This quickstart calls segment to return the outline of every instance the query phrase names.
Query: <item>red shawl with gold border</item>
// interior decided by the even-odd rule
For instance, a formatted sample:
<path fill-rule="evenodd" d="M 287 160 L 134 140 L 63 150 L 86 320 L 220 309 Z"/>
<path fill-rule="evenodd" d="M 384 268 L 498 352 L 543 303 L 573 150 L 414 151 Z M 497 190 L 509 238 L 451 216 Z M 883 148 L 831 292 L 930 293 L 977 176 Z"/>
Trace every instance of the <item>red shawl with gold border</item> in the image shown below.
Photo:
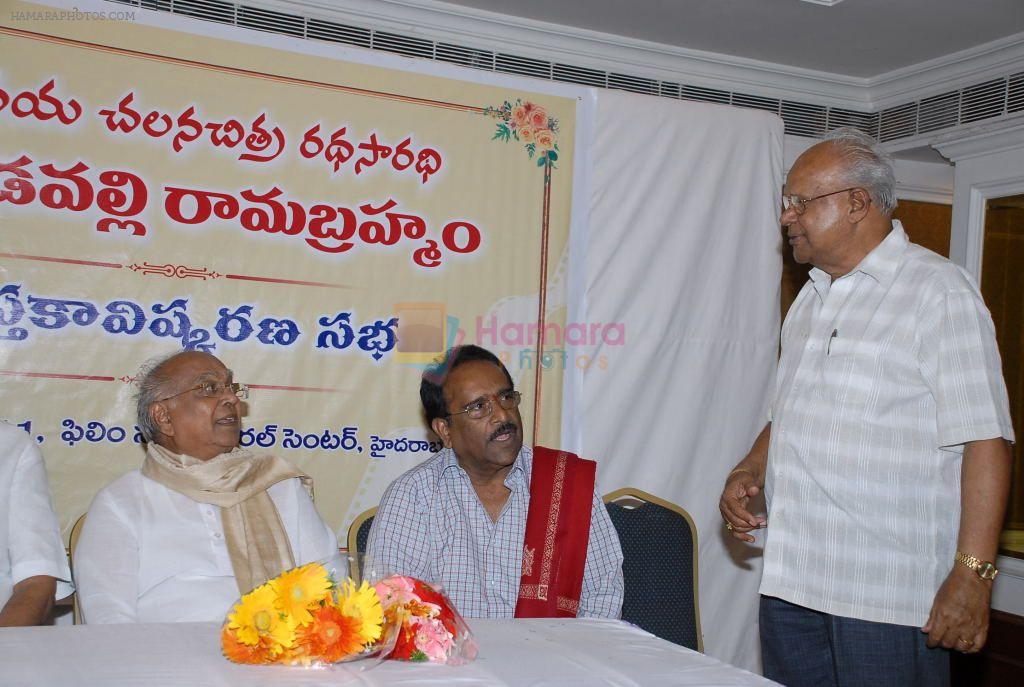
<path fill-rule="evenodd" d="M 533 450 L 533 459 L 530 483 L 530 501 L 526 523 L 521 584 L 514 617 L 577 617 L 587 553 L 596 471 L 596 463 L 567 452 L 537 446 Z"/>

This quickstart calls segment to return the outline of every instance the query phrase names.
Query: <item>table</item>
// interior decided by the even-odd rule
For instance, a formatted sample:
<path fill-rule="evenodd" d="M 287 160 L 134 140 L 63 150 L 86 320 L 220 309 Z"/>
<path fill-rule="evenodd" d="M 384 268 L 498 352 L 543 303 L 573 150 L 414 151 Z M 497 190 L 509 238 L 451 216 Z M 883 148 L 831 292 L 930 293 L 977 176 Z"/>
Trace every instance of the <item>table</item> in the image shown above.
<path fill-rule="evenodd" d="M 553 686 L 557 685 L 600 686 L 775 685 L 761 677 L 658 638 L 631 625 L 613 620 L 569 619 L 475 620 L 469 622 L 481 648 L 476 662 L 457 667 L 385 661 L 365 671 L 366 660 L 318 669 L 307 669 L 279 666 L 247 666 L 231 664 L 219 654 L 219 623 L 106 625 L 0 629 L 0 685 L 91 685 L 202 686 L 242 685 L 246 687 L 344 684 L 361 687 L 379 685 L 467 687 L 473 685 Z"/>

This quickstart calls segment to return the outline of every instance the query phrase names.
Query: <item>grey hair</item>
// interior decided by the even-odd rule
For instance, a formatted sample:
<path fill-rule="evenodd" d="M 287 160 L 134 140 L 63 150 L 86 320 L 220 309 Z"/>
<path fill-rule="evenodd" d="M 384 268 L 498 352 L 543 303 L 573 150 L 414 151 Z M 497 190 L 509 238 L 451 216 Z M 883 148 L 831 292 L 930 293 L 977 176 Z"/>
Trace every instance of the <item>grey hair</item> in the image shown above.
<path fill-rule="evenodd" d="M 873 138 L 860 130 L 850 127 L 842 127 L 831 131 L 823 138 L 823 142 L 831 143 L 837 150 L 845 165 L 845 175 L 849 182 L 862 187 L 867 190 L 872 200 L 883 214 L 890 215 L 898 207 L 895 192 L 895 179 L 892 156 Z"/>
<path fill-rule="evenodd" d="M 166 386 L 172 380 L 165 374 L 164 366 L 169 361 L 182 353 L 182 351 L 175 352 L 151 358 L 142 364 L 136 378 L 137 393 L 135 398 L 136 402 L 137 425 L 145 441 L 149 443 L 157 443 L 157 438 L 162 434 L 151 416 L 149 410 L 152 405 L 160 400 L 165 392 Z"/>

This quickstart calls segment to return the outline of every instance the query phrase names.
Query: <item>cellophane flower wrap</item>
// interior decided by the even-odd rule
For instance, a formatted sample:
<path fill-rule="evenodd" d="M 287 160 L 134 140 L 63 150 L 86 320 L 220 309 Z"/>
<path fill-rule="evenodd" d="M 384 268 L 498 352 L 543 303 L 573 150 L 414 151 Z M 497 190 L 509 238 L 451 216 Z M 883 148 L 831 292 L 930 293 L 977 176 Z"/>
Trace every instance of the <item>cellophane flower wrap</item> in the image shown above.
<path fill-rule="evenodd" d="M 477 656 L 477 645 L 467 625 L 448 599 L 439 589 L 412 577 L 392 575 L 374 585 L 383 609 L 385 632 L 395 646 L 385 655 L 387 659 L 459 665 L 471 661 Z"/>
<path fill-rule="evenodd" d="M 314 562 L 291 569 L 255 588 L 233 605 L 222 626 L 221 643 L 224 655 L 233 662 L 251 664 L 321 665 L 371 656 L 389 649 L 384 633 L 384 612 L 377 591 L 366 581 L 356 585 L 349 577 L 339 582 L 328 564 Z"/>
<path fill-rule="evenodd" d="M 340 580 L 336 566 L 323 562 L 314 562 L 290 569 L 247 593 L 233 605 L 221 628 L 221 645 L 224 656 L 235 663 L 317 666 L 371 657 L 458 665 L 475 659 L 477 648 L 467 625 L 444 594 L 434 587 L 414 578 L 402 576 L 389 576 L 374 584 L 366 580 L 356 584 L 350 576 Z M 361 567 L 350 563 L 349 570 L 357 575 Z"/>

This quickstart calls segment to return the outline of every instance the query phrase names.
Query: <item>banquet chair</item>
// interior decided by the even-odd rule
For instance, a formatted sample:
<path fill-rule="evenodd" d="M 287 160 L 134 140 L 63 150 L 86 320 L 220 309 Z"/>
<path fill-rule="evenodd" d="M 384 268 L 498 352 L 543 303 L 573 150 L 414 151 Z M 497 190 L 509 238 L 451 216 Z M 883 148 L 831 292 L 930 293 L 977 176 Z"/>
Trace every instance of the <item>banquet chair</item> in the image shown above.
<path fill-rule="evenodd" d="M 607 494 L 604 498 L 605 505 L 618 534 L 623 552 L 624 595 L 622 619 L 666 640 L 699 651 L 703 651 L 698 599 L 697 530 L 691 517 L 682 507 L 635 488 L 627 487 Z"/>
<path fill-rule="evenodd" d="M 353 568 L 352 575 L 354 579 L 361 579 L 362 573 L 362 557 L 365 553 L 369 532 L 378 508 L 374 507 L 359 514 L 350 525 L 348 533 L 348 551 L 353 556 L 351 564 Z"/>
<path fill-rule="evenodd" d="M 68 552 L 69 566 L 72 571 L 72 576 L 74 569 L 74 552 L 87 514 L 82 514 L 76 521 L 72 527 L 69 538 Z M 72 596 L 73 610 L 73 621 L 75 625 L 82 624 L 82 617 L 77 590 Z"/>

